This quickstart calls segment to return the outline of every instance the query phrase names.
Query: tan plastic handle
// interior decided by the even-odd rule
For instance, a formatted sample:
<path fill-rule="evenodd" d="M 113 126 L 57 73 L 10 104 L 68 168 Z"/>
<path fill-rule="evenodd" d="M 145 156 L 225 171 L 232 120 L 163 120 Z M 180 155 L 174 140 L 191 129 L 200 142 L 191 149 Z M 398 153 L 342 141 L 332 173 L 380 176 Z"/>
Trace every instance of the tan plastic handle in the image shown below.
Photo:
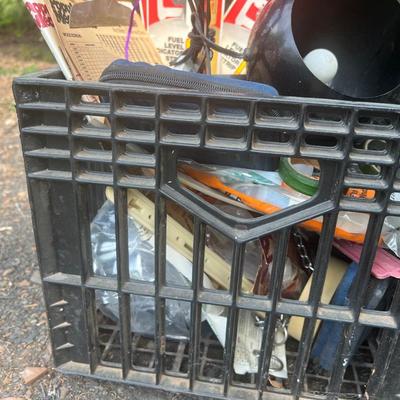
<path fill-rule="evenodd" d="M 154 234 L 155 220 L 155 206 L 153 202 L 136 189 L 129 189 L 127 202 L 128 204 L 128 215 L 148 230 Z M 173 248 L 187 259 L 192 261 L 193 253 L 193 234 L 168 215 L 167 218 L 167 244 Z M 231 272 L 231 266 L 217 254 L 209 248 L 205 246 L 204 271 L 208 276 L 212 280 L 225 289 L 229 289 L 229 284 Z M 247 278 L 243 277 L 242 282 L 242 292 L 252 293 L 253 284 Z M 112 203 L 114 199 L 112 187 L 106 188 L 106 196 Z"/>

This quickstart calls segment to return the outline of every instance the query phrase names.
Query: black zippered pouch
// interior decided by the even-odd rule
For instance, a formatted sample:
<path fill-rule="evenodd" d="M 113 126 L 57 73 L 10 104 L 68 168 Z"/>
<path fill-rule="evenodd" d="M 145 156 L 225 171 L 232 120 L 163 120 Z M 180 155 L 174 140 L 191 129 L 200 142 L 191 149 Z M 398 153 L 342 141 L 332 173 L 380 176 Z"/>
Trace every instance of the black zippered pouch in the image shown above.
<path fill-rule="evenodd" d="M 159 88 L 168 88 L 185 89 L 210 94 L 231 94 L 239 96 L 254 97 L 270 97 L 279 95 L 276 89 L 267 85 L 249 81 L 227 77 L 223 77 L 206 75 L 193 72 L 182 71 L 159 65 L 152 65 L 142 62 L 130 62 L 126 60 L 116 60 L 105 69 L 100 79 L 101 82 L 111 82 L 120 84 L 135 85 L 141 85 Z"/>

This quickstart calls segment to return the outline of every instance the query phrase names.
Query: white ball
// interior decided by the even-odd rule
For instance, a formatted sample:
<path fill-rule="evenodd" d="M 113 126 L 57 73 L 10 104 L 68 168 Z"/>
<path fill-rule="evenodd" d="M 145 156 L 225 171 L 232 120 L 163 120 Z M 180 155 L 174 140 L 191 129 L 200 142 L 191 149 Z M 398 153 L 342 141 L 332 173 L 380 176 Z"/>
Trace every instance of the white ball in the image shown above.
<path fill-rule="evenodd" d="M 304 63 L 308 68 L 318 79 L 324 83 L 329 85 L 336 75 L 338 70 L 338 62 L 336 56 L 330 51 L 326 49 L 316 49 L 308 53 L 304 58 Z"/>

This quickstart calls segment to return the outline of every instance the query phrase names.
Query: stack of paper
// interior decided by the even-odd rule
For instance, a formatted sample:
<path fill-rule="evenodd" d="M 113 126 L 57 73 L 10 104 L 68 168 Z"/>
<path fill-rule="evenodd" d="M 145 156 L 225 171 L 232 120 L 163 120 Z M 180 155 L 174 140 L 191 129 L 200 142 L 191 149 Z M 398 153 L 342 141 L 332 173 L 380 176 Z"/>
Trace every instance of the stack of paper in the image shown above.
<path fill-rule="evenodd" d="M 120 26 L 93 26 L 74 28 L 70 28 L 70 17 L 72 7 L 81 2 L 74 0 L 45 0 L 56 29 L 64 55 L 72 69 L 72 73 L 75 79 L 92 80 L 98 80 L 104 69 L 114 60 L 120 58 L 124 58 L 124 48 L 129 22 L 129 18 L 125 20 L 125 25 L 122 20 Z M 134 25 L 129 46 L 129 57 L 131 61 L 143 61 L 153 63 L 160 63 L 160 58 L 150 38 L 143 25 L 140 17 L 136 13 L 134 21 Z M 88 25 L 92 24 L 91 23 L 88 15 Z M 97 9 L 93 6 L 95 13 Z"/>

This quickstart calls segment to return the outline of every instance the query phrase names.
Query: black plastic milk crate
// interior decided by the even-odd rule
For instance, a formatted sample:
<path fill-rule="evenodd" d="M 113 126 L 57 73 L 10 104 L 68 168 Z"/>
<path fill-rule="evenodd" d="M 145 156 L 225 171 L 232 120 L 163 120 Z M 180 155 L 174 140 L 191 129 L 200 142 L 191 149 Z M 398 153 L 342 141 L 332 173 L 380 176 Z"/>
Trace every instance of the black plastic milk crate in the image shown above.
<path fill-rule="evenodd" d="M 382 311 L 366 309 L 364 301 L 382 226 L 387 216 L 400 216 L 400 207 L 391 194 L 400 190 L 400 182 L 397 178 L 400 140 L 400 106 L 368 103 L 296 98 L 242 98 L 103 83 L 66 82 L 58 71 L 51 70 L 15 79 L 14 89 L 37 247 L 55 365 L 61 372 L 221 399 L 352 398 L 394 398 L 399 391 L 400 355 L 399 347 L 400 286 L 394 291 L 392 304 Z M 244 220 L 226 214 L 179 184 L 177 177 L 177 159 L 181 157 L 227 165 L 275 169 L 280 156 L 293 156 L 319 160 L 321 171 L 319 189 L 310 200 L 269 215 Z M 369 215 L 364 246 L 349 306 L 336 306 L 320 302 L 339 211 L 365 213 Z M 320 216 L 323 225 L 316 251 L 315 268 L 308 300 L 303 301 L 287 299 L 280 295 L 289 234 L 295 224 Z M 154 281 L 145 282 L 130 278 L 127 218 L 128 191 L 133 188 L 151 194 L 154 201 L 155 227 Z M 193 266 L 191 287 L 184 287 L 168 282 L 166 272 L 167 210 L 168 203 L 183 209 L 193 218 Z M 104 202 L 106 187 L 112 187 L 115 201 L 116 273 L 113 277 L 94 273 L 91 243 L 91 222 Z M 242 292 L 240 285 L 246 248 L 252 241 L 271 233 L 277 239 L 268 296 L 257 296 Z M 236 374 L 233 368 L 240 310 L 257 311 L 266 315 L 257 373 Z M 202 287 L 206 234 L 210 226 L 232 242 L 233 250 L 229 290 L 212 290 Z M 343 325 L 343 336 L 337 348 L 334 371 L 329 373 L 314 369 L 310 361 L 314 328 L 324 320 L 337 321 Z M 300 342 L 289 337 L 286 344 L 288 379 L 278 380 L 269 375 L 276 326 L 282 316 L 287 318 L 293 315 L 305 318 Z M 154 335 L 142 335 L 131 329 L 131 309 L 135 296 L 154 300 Z M 190 305 L 190 328 L 187 337 L 166 336 L 166 305 L 174 302 Z M 202 323 L 202 308 L 208 304 L 219 305 L 227 311 L 225 347 Z M 98 309 L 102 293 L 112 293 L 117 300 L 118 318 L 111 318 Z M 361 325 L 374 331 L 351 358 L 351 338 Z M 375 194 L 373 199 L 347 198 L 345 188 L 372 189 Z M 357 175 L 349 165 L 375 164 L 380 169 L 377 175 Z M 358 140 L 377 139 L 384 143 L 383 150 L 367 150 L 355 145 Z M 141 145 L 148 153 L 128 151 L 128 144 Z M 85 96 L 101 96 L 103 103 L 91 103 Z M 93 116 L 106 118 L 107 124 L 93 123 Z"/>

